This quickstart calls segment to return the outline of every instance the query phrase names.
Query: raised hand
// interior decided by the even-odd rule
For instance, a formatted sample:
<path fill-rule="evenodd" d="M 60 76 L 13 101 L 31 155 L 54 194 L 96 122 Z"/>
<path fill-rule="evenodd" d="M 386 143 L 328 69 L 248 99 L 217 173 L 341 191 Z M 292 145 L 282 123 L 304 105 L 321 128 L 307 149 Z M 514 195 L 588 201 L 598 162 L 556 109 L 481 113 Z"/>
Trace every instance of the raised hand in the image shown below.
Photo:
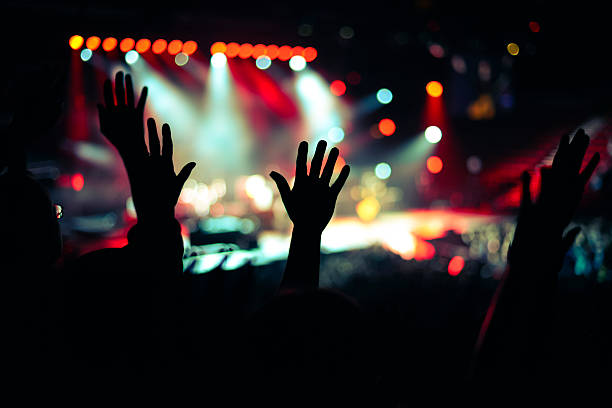
<path fill-rule="evenodd" d="M 322 174 L 321 169 L 327 143 L 319 140 L 311 164 L 310 173 L 307 175 L 307 163 L 308 143 L 304 141 L 299 145 L 296 163 L 296 171 L 294 187 L 290 189 L 288 182 L 283 176 L 274 171 L 269 174 L 277 185 L 282 200 L 290 218 L 294 224 L 295 228 L 306 229 L 321 233 L 332 217 L 338 195 L 347 179 L 350 169 L 347 164 L 343 167 L 336 181 L 330 186 L 334 168 L 340 151 L 335 147 L 331 149 Z"/>

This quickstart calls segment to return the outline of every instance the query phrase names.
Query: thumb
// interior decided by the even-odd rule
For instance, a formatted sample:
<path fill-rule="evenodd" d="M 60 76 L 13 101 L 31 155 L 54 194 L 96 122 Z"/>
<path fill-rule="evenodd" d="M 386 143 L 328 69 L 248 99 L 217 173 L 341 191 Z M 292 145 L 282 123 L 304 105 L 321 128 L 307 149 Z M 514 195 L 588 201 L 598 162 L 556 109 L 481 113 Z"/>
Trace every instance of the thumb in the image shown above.
<path fill-rule="evenodd" d="M 282 200 L 286 207 L 287 205 L 290 189 L 289 185 L 286 179 L 280 174 L 274 171 L 272 171 L 269 175 L 275 182 L 279 191 Z"/>
<path fill-rule="evenodd" d="M 177 176 L 177 185 L 178 192 L 179 194 L 182 189 L 184 184 L 189 177 L 193 169 L 195 168 L 196 164 L 195 162 L 190 162 L 184 166 L 181 170 Z"/>

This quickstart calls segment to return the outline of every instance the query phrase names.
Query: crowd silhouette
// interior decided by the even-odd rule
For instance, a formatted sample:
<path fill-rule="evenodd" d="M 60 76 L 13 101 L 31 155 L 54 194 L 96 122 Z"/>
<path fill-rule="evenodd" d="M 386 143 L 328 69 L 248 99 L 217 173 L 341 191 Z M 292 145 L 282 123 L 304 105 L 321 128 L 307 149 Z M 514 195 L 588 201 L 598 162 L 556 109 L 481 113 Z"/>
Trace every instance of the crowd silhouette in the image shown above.
<path fill-rule="evenodd" d="M 252 392 L 273 393 L 287 389 L 304 399 L 317 396 L 336 397 L 340 405 L 395 406 L 403 400 L 397 389 L 415 387 L 421 377 L 417 371 L 409 376 L 412 382 L 400 386 L 380 356 L 399 346 L 391 339 L 381 339 L 379 323 L 371 320 L 354 298 L 340 292 L 319 287 L 321 234 L 333 216 L 337 198 L 351 172 L 346 164 L 332 183 L 339 150 L 332 147 L 323 166 L 327 145 L 321 140 L 308 167 L 308 143 L 301 142 L 297 152 L 295 182 L 291 188 L 286 178 L 274 171 L 270 173 L 293 226 L 288 258 L 280 286 L 270 301 L 252 311 L 242 306 L 246 300 L 238 298 L 229 306 L 221 298 L 223 276 L 217 271 L 201 276 L 183 274 L 183 242 L 174 210 L 182 188 L 196 164 L 191 161 L 176 174 L 173 163 L 173 143 L 170 125 L 162 124 L 160 139 L 156 119 L 144 117 L 148 89 L 144 87 L 137 101 L 131 76 L 120 72 L 103 84 L 104 103 L 98 106 L 100 131 L 118 151 L 127 172 L 138 222 L 128 233 L 126 247 L 93 251 L 71 262 L 61 262 L 62 244 L 57 209 L 44 188 L 27 172 L 23 142 L 33 133 L 44 133 L 54 122 L 58 113 L 57 104 L 47 104 L 35 124 L 31 115 L 16 114 L 3 135 L 0 181 L 3 243 L 1 249 L 2 289 L 6 369 L 19 381 L 76 381 L 86 378 L 157 378 L 179 376 L 200 379 L 203 388 L 228 381 L 250 386 Z M 530 173 L 522 175 L 522 199 L 514 238 L 509 250 L 507 267 L 474 340 L 472 358 L 458 382 L 472 385 L 506 381 L 553 381 L 571 374 L 557 340 L 558 276 L 564 258 L 579 232 L 579 228 L 567 229 L 577 209 L 587 183 L 599 163 L 597 153 L 581 168 L 590 140 L 582 129 L 562 137 L 551 167 L 541 168 L 541 187 L 536 199 L 532 198 Z M 609 368 L 609 355 L 584 364 L 599 375 Z M 422 353 L 436 353 L 432 349 L 414 348 L 414 362 L 423 360 Z M 27 244 L 32 233 L 36 236 L 36 252 Z M 45 98 L 45 91 L 37 90 L 36 97 Z"/>

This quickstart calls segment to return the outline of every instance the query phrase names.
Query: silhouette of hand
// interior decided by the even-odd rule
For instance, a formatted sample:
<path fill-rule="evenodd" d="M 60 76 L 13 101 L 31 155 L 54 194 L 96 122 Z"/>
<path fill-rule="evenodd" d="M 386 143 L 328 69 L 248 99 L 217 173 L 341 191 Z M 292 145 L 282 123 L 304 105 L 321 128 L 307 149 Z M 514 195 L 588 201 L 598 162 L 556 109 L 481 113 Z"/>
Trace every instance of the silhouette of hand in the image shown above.
<path fill-rule="evenodd" d="M 274 171 L 269 174 L 276 184 L 287 212 L 295 227 L 304 230 L 321 233 L 329 222 L 333 214 L 337 197 L 348 177 L 350 170 L 348 164 L 343 167 L 337 179 L 330 187 L 330 183 L 339 153 L 337 147 L 331 148 L 326 164 L 321 174 L 321 168 L 327 144 L 325 141 L 319 141 L 311 164 L 310 173 L 307 175 L 307 163 L 308 143 L 304 141 L 299 145 L 296 163 L 296 173 L 294 187 L 290 189 L 288 182 L 282 175 Z"/>

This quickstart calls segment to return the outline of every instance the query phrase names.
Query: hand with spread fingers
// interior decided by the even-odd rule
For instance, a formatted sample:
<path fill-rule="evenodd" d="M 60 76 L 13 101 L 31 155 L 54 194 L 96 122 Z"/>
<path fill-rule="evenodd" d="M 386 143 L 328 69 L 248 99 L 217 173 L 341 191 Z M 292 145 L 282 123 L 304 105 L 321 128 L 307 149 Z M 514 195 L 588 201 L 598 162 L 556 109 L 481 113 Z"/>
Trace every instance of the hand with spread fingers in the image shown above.
<path fill-rule="evenodd" d="M 276 183 L 286 210 L 295 227 L 301 229 L 310 229 L 321 233 L 332 218 L 337 198 L 348 177 L 350 170 L 348 164 L 343 167 L 336 181 L 330 186 L 331 180 L 336 162 L 340 151 L 335 147 L 331 149 L 326 163 L 321 174 L 321 169 L 327 144 L 325 141 L 320 141 L 317 145 L 315 153 L 311 163 L 310 172 L 307 174 L 307 164 L 308 142 L 300 142 L 297 156 L 295 182 L 292 190 L 283 175 L 273 171 L 270 175 Z"/>

